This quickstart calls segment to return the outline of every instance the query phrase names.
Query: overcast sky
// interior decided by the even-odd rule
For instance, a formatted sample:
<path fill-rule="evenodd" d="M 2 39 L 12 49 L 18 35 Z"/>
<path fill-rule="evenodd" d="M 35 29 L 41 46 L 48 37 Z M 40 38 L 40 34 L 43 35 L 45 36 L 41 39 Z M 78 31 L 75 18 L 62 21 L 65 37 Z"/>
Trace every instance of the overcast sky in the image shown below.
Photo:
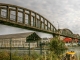
<path fill-rule="evenodd" d="M 78 34 L 76 33 L 80 34 L 80 0 L 0 0 L 0 3 L 7 3 L 16 5 L 24 7 L 32 10 L 39 13 L 40 14 L 50 21 L 57 29 L 58 27 L 59 24 L 59 28 L 64 29 L 62 28 L 67 28 L 71 30 L 73 33 Z M 5 30 L 4 34 L 5 33 L 8 33 L 8 29 L 9 31 L 12 27 L 11 28 L 9 27 L 3 28 L 6 26 L 2 27 L 2 25 L 0 25 L 0 33 L 4 28 Z M 23 30 L 21 29 L 13 28 L 13 32 L 16 31 L 16 33 L 19 29 L 21 33 Z M 12 32 L 11 30 L 10 34 Z"/>

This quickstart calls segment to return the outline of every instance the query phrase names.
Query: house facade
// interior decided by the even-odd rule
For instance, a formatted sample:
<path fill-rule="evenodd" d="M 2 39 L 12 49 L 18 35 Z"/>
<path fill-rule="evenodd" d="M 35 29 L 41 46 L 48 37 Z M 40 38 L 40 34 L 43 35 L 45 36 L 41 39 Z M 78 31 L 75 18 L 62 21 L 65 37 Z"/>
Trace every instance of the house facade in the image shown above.
<path fill-rule="evenodd" d="M 33 48 L 38 47 L 39 43 L 41 38 L 34 32 L 30 32 L 28 33 L 24 33 L 14 34 L 4 35 L 0 35 L 0 47 L 4 48 L 11 47 L 24 47 L 29 48 L 27 47 Z"/>

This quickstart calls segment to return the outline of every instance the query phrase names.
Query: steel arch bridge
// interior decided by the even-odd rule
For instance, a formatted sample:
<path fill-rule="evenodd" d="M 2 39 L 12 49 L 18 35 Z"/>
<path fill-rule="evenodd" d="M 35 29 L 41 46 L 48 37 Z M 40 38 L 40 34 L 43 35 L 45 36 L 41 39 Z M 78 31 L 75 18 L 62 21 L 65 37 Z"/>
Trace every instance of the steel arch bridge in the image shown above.
<path fill-rule="evenodd" d="M 73 34 L 74 35 L 72 31 L 68 29 L 64 28 L 66 29 L 59 29 L 60 33 L 60 35 L 67 37 L 69 37 L 73 38 Z"/>
<path fill-rule="evenodd" d="M 54 34 L 56 30 L 56 28 L 45 18 L 39 14 L 33 11 L 26 8 L 25 8 L 18 6 L 9 4 L 1 3 L 0 4 L 0 23 L 2 24 L 6 24 L 12 26 L 16 26 L 22 28 L 29 29 L 42 32 L 46 32 L 52 34 Z"/>
<path fill-rule="evenodd" d="M 53 25 L 54 24 L 52 24 L 45 18 L 39 14 L 29 9 L 14 5 L 10 4 L 0 3 L 0 23 L 2 24 L 6 24 L 6 25 L 18 27 L 26 29 L 33 30 L 41 32 L 50 33 L 51 34 L 58 35 L 59 33 L 56 32 L 59 32 Z M 62 29 L 64 30 L 60 30 L 60 34 L 61 35 L 71 37 L 73 38 L 73 34 L 72 31 L 71 31 L 68 29 Z"/>

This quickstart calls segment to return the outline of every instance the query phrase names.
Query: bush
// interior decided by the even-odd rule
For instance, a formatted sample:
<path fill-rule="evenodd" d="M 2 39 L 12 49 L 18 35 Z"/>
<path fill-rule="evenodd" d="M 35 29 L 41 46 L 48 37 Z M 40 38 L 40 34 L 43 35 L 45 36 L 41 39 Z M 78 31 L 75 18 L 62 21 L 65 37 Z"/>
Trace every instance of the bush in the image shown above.
<path fill-rule="evenodd" d="M 2 52 L 0 52 L 0 60 L 9 60 L 9 53 L 6 51 Z"/>
<path fill-rule="evenodd" d="M 52 39 L 51 38 L 50 47 L 49 45 L 50 51 L 54 51 L 54 55 L 55 54 L 58 56 L 62 54 L 66 49 L 65 43 L 62 41 L 58 39 L 60 38 L 56 37 Z"/>

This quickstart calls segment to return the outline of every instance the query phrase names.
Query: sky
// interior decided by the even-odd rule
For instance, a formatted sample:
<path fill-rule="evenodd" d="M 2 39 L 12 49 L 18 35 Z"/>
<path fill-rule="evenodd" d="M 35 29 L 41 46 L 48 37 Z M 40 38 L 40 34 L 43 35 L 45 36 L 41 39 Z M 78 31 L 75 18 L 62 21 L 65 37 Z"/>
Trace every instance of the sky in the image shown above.
<path fill-rule="evenodd" d="M 0 3 L 5 3 L 12 4 L 27 8 L 36 12 L 43 16 L 47 19 L 57 28 L 58 28 L 58 25 L 60 29 L 64 29 L 65 28 L 69 29 L 75 34 L 80 34 L 80 0 L 0 0 Z M 27 30 L 12 27 L 6 26 L 4 25 L 0 25 L 0 34 L 13 33 L 20 32 L 24 32 Z M 5 28 L 5 32 L 2 33 L 2 32 Z"/>

